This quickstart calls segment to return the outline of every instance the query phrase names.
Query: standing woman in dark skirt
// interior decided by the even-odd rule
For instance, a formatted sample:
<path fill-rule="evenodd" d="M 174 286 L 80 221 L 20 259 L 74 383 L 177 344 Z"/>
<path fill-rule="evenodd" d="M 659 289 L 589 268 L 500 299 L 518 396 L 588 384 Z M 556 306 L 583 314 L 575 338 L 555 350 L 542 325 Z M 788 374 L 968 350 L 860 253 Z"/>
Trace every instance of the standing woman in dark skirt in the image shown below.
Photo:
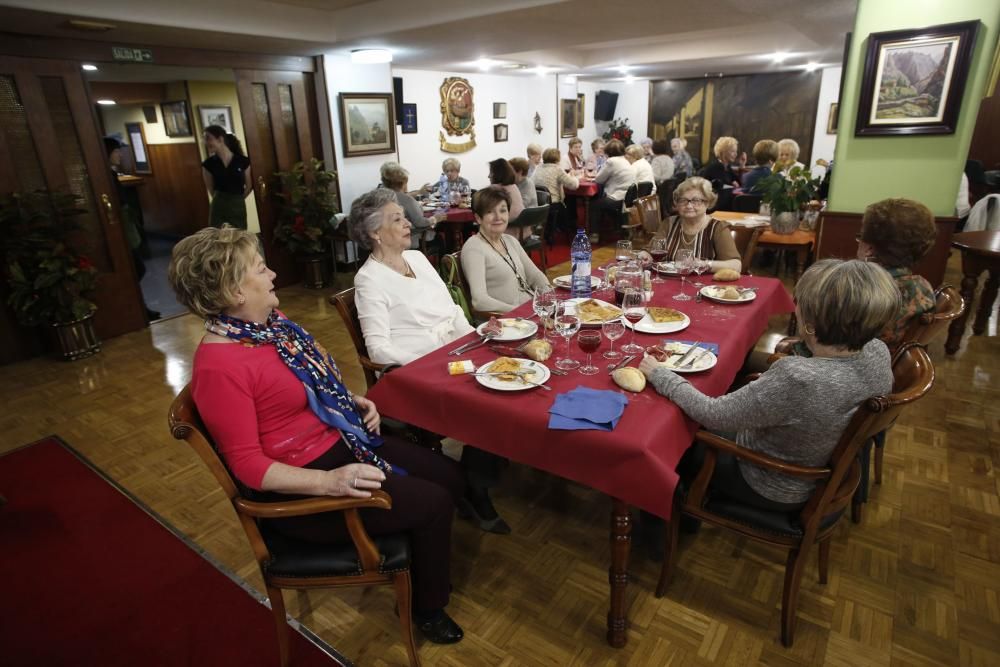
<path fill-rule="evenodd" d="M 241 229 L 247 229 L 247 217 L 245 199 L 253 191 L 250 170 L 250 161 L 246 156 L 238 139 L 219 125 L 210 125 L 204 129 L 204 139 L 207 151 L 210 155 L 202 164 L 204 182 L 211 196 L 210 217 L 210 226 L 220 227 L 225 223 Z"/>

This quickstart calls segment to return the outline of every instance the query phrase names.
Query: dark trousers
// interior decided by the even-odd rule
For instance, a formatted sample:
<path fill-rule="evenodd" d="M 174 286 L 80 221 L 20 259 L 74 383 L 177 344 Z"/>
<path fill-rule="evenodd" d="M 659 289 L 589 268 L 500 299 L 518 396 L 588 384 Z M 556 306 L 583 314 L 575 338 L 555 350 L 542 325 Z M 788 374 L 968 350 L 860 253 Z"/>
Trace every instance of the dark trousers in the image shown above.
<path fill-rule="evenodd" d="M 624 207 L 623 200 L 617 200 L 605 195 L 592 201 L 590 207 L 590 220 L 588 220 L 588 232 L 591 234 L 599 234 L 604 217 L 611 217 L 615 223 L 614 225 L 616 232 L 620 224 L 621 216 Z"/>
<path fill-rule="evenodd" d="M 454 504 L 462 497 L 464 490 L 463 475 L 458 465 L 447 457 L 393 436 L 387 436 L 383 445 L 376 450 L 382 458 L 407 470 L 407 475 L 388 475 L 381 488 L 392 496 L 392 510 L 362 509 L 360 513 L 367 532 L 373 536 L 404 532 L 410 539 L 414 606 L 415 612 L 429 612 L 447 606 L 450 590 L 450 541 Z M 273 521 L 272 526 L 291 537 L 313 542 L 343 544 L 351 542 L 341 513 L 326 513 Z M 306 468 L 330 470 L 356 461 L 346 445 L 340 441 Z M 272 497 L 289 498 L 278 494 L 266 494 Z"/>

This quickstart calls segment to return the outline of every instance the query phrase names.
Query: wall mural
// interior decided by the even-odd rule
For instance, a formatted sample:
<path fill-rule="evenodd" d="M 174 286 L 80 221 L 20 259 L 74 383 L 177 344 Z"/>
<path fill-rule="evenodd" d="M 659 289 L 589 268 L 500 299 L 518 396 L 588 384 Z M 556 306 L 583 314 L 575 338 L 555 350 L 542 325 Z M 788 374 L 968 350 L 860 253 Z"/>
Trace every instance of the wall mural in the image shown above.
<path fill-rule="evenodd" d="M 439 133 L 441 150 L 450 153 L 459 153 L 468 151 L 476 146 L 473 89 L 466 79 L 458 77 L 451 77 L 444 80 L 440 88 L 442 121 L 443 131 Z M 469 134 L 469 139 L 463 143 L 448 143 L 448 137 L 461 137 Z"/>
<path fill-rule="evenodd" d="M 671 139 L 680 135 L 688 141 L 688 152 L 706 164 L 712 159 L 714 142 L 719 136 L 733 136 L 740 142 L 740 149 L 749 155 L 754 144 L 761 139 L 777 140 L 791 138 L 798 142 L 801 150 L 799 160 L 808 166 L 810 162 L 821 75 L 819 71 L 812 73 L 785 73 L 736 76 L 713 79 L 658 81 L 651 83 L 649 135 L 655 139 Z"/>

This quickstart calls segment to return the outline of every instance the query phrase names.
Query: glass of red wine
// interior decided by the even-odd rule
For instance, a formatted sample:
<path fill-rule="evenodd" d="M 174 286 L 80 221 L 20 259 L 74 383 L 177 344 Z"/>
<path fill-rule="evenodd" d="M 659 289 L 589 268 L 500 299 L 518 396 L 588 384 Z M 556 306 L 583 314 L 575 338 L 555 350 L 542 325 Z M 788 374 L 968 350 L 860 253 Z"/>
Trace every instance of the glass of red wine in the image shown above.
<path fill-rule="evenodd" d="M 632 332 L 630 343 L 622 347 L 621 351 L 627 354 L 638 354 L 644 351 L 643 347 L 635 343 L 635 326 L 646 316 L 645 299 L 644 289 L 629 288 L 624 295 L 622 304 L 623 314 L 624 318 L 631 324 Z"/>
<path fill-rule="evenodd" d="M 655 276 L 651 282 L 661 284 L 667 282 L 661 277 L 656 265 L 666 260 L 668 252 L 667 247 L 667 242 L 665 238 L 654 238 L 649 245 L 648 251 L 652 258 L 653 262 L 653 271 Z"/>
<path fill-rule="evenodd" d="M 580 349 L 587 354 L 586 364 L 582 366 L 578 369 L 581 374 L 588 375 L 598 374 L 599 368 L 593 365 L 592 360 L 592 353 L 598 350 L 601 344 L 601 331 L 596 329 L 588 329 L 582 330 L 577 334 L 577 342 Z"/>

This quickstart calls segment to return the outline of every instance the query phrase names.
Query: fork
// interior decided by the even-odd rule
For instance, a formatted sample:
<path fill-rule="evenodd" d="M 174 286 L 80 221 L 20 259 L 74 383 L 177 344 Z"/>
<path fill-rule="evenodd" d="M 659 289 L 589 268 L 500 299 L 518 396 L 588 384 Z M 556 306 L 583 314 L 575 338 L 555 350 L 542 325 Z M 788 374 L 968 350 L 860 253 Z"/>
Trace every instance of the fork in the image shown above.
<path fill-rule="evenodd" d="M 487 343 L 500 335 L 499 333 L 490 332 L 485 334 L 477 341 L 471 341 L 455 349 L 448 353 L 449 355 L 454 356 L 464 353 L 470 350 Z"/>

